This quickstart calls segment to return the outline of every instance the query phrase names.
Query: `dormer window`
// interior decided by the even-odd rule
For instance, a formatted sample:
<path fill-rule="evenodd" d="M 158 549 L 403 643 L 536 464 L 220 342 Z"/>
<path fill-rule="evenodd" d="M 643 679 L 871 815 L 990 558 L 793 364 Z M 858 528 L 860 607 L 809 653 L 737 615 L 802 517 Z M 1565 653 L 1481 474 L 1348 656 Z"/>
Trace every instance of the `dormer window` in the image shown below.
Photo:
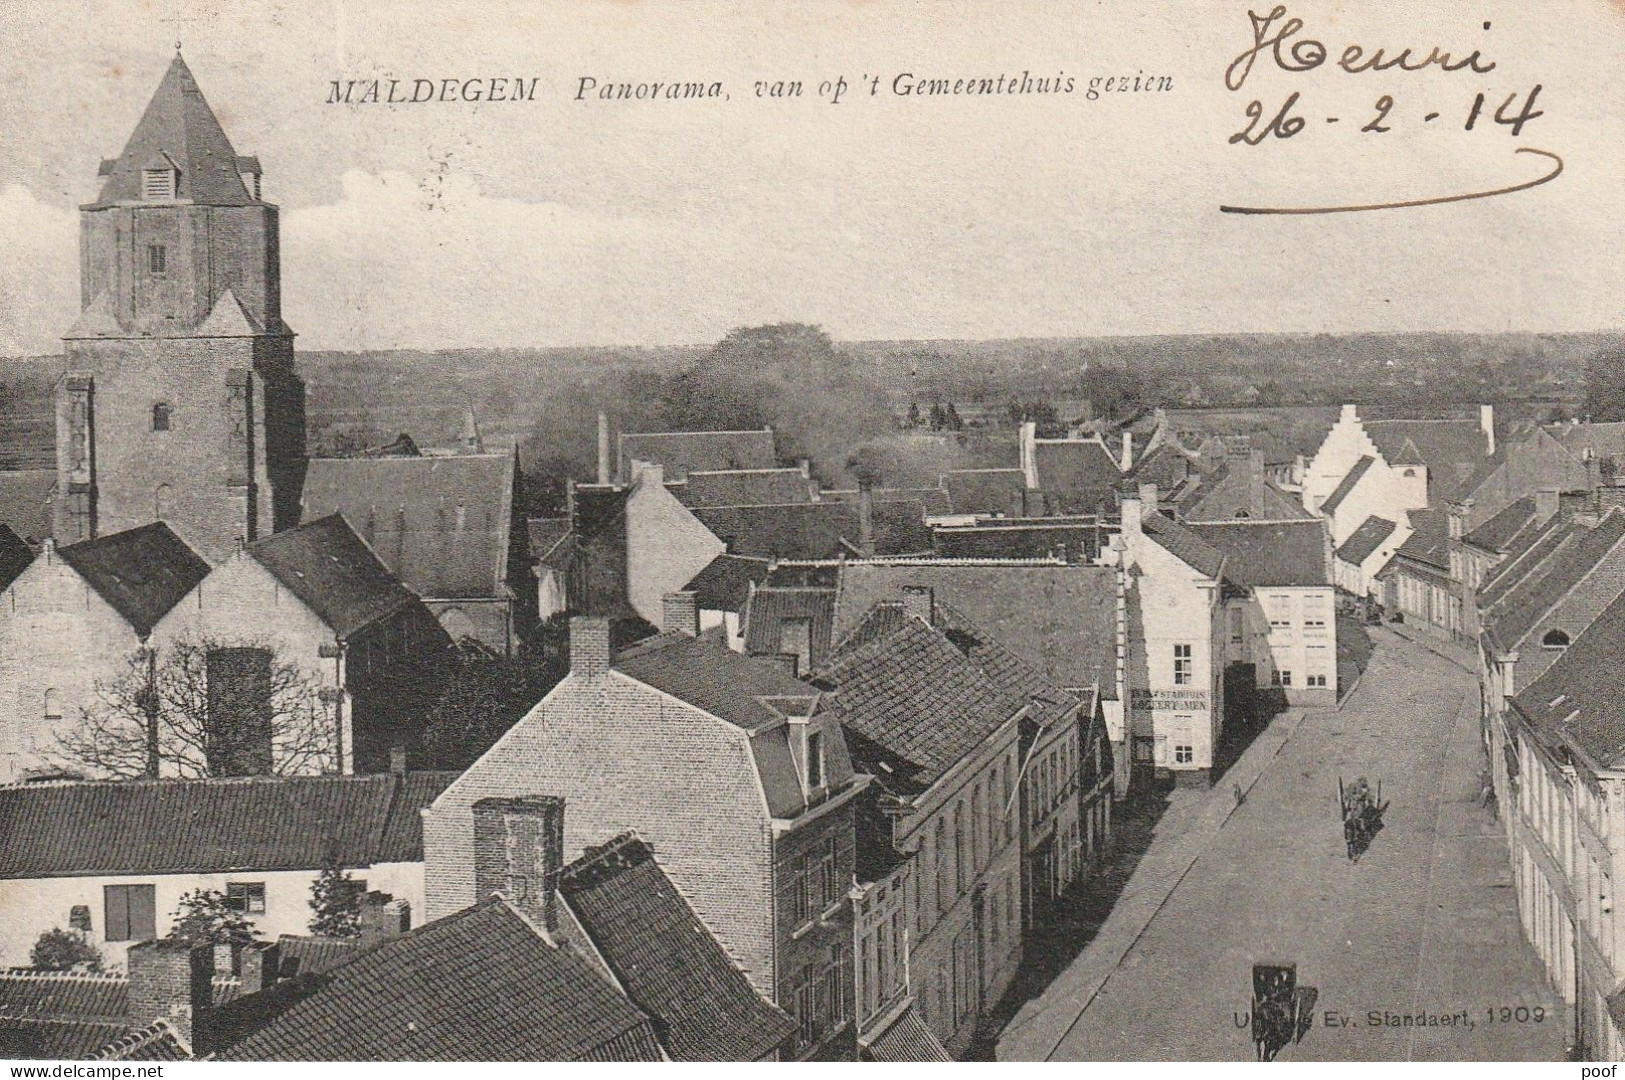
<path fill-rule="evenodd" d="M 1546 633 L 1542 640 L 1542 647 L 1549 649 L 1566 649 L 1570 643 L 1569 635 L 1560 629 L 1553 629 Z"/>
<path fill-rule="evenodd" d="M 178 173 L 173 168 L 150 168 L 142 170 L 142 193 L 144 200 L 170 200 L 176 198 Z"/>

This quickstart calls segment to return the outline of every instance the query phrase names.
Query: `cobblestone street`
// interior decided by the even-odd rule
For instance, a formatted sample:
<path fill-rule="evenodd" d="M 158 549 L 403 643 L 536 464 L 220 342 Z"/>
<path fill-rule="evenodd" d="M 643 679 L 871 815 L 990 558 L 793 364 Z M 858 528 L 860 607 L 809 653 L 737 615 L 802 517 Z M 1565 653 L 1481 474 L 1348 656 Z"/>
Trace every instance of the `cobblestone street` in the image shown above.
<path fill-rule="evenodd" d="M 1110 916 L 1075 960 L 1009 1023 L 999 1040 L 998 1057 L 1009 1060 L 1249 1060 L 1254 1052 L 1245 1022 L 1255 960 L 1296 963 L 1299 982 L 1319 989 L 1314 1026 L 1301 1043 L 1282 1050 L 1281 1060 L 1557 1060 L 1569 1042 L 1569 1017 L 1521 936 L 1502 832 L 1481 806 L 1476 684 L 1468 673 L 1434 653 L 1382 629 L 1369 668 L 1343 709 L 1280 715 L 1210 792 L 1176 792 Z M 1368 853 L 1353 865 L 1344 854 L 1336 783 L 1362 774 L 1392 803 Z M 1457 1019 L 1452 1026 L 1387 1026 L 1370 1015 L 1419 1013 Z M 1529 1022 L 1499 1023 L 1502 1007 L 1531 1009 Z M 1247 793 L 1237 807 L 1235 784 Z"/>

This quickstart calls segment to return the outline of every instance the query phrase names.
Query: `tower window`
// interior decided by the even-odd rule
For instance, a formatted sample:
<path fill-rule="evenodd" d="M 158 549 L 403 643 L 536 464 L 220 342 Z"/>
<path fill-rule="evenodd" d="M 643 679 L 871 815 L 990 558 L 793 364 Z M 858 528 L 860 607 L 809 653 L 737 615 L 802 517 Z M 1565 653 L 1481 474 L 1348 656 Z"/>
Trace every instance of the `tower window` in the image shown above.
<path fill-rule="evenodd" d="M 167 270 L 167 251 L 166 246 L 158 244 L 148 244 L 149 268 L 150 273 L 157 275 L 165 274 Z"/>
<path fill-rule="evenodd" d="M 171 169 L 144 169 L 142 175 L 143 181 L 142 190 L 144 199 L 152 200 L 163 199 L 171 199 L 175 197 L 175 172 Z"/>
<path fill-rule="evenodd" d="M 168 403 L 159 402 L 152 406 L 152 431 L 170 431 L 172 408 Z"/>

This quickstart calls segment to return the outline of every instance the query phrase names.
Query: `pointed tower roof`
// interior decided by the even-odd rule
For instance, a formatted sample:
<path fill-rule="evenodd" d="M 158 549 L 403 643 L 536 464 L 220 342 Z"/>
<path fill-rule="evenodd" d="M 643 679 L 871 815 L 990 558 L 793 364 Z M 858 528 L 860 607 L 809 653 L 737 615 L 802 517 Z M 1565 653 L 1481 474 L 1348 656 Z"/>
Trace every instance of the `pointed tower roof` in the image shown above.
<path fill-rule="evenodd" d="M 250 337 L 263 333 L 235 296 L 229 286 L 217 300 L 211 312 L 191 335 L 197 337 Z"/>
<path fill-rule="evenodd" d="M 180 173 L 178 198 L 200 204 L 224 206 L 252 205 L 255 201 L 243 184 L 238 171 L 238 157 L 182 57 L 178 52 L 121 154 L 109 170 L 98 200 L 89 209 L 142 200 L 141 172 L 159 162 L 170 162 Z"/>

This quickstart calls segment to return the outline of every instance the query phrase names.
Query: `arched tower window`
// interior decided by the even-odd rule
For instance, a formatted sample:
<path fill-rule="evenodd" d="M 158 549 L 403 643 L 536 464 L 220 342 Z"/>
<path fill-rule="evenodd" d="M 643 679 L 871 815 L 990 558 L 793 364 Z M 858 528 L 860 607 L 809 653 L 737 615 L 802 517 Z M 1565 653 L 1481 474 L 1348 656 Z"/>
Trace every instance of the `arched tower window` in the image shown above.
<path fill-rule="evenodd" d="M 62 718 L 62 714 L 59 693 L 54 687 L 45 690 L 43 697 L 43 712 L 45 720 L 58 720 Z"/>
<path fill-rule="evenodd" d="M 152 407 L 152 431 L 168 431 L 171 427 L 172 406 L 165 402 L 157 402 Z"/>
<path fill-rule="evenodd" d="M 1546 648 L 1559 649 L 1567 648 L 1570 643 L 1569 635 L 1560 629 L 1554 629 L 1547 632 L 1542 639 L 1542 646 Z"/>

